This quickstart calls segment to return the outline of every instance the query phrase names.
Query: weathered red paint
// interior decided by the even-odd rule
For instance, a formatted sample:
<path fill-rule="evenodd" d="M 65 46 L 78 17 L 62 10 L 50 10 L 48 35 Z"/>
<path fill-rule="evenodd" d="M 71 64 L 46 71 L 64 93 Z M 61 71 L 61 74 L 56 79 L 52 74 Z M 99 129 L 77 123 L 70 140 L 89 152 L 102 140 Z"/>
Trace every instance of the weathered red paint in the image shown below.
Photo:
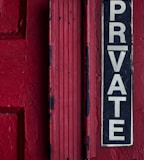
<path fill-rule="evenodd" d="M 9 108 L 1 107 L 0 110 L 1 115 L 0 118 L 0 125 L 2 129 L 1 128 L 0 134 L 1 140 L 0 147 L 0 151 L 1 157 L 2 159 L 11 160 L 12 156 L 14 160 L 15 159 L 22 159 L 24 158 L 23 154 L 24 156 L 24 120 L 23 109 L 21 108 L 15 108 L 17 107 Z"/>
<path fill-rule="evenodd" d="M 0 2 L 1 18 L 0 35 L 0 39 L 7 39 L 5 38 L 12 39 L 21 38 L 25 36 L 25 32 L 26 18 L 26 0 L 3 0 Z M 15 18 L 12 18 L 13 17 Z"/>
<path fill-rule="evenodd" d="M 138 2 L 139 1 L 134 1 L 133 8 L 133 14 L 134 12 L 133 21 L 133 28 L 134 32 L 133 37 L 134 41 L 133 46 L 133 56 L 134 61 L 133 65 L 134 69 L 133 76 L 134 74 L 134 88 L 133 92 L 134 96 L 134 105 L 133 103 L 134 111 L 134 142 L 133 146 L 129 147 L 101 147 L 100 142 L 101 138 L 100 134 L 101 120 L 101 114 L 100 110 L 101 106 L 100 97 L 100 83 L 101 85 L 99 74 L 100 76 L 100 67 L 101 43 L 101 30 L 100 32 L 101 24 L 100 25 L 101 18 L 101 14 L 100 16 L 101 10 L 101 1 L 97 0 L 96 1 L 96 9 L 95 13 L 96 17 L 96 23 L 94 31 L 96 31 L 96 50 L 97 48 L 96 55 L 96 87 L 96 116 L 98 121 L 97 121 L 95 125 L 91 124 L 93 127 L 98 126 L 96 129 L 96 149 L 95 151 L 96 157 L 89 156 L 91 160 L 143 160 L 144 158 L 143 141 L 144 143 L 143 134 L 143 102 L 143 98 L 144 100 L 143 93 L 143 67 L 142 67 L 144 55 L 143 54 L 144 37 L 143 28 L 143 22 L 144 24 L 143 18 L 142 18 L 144 14 L 143 11 L 144 1 Z M 94 118 L 90 121 L 95 122 L 95 118 Z M 93 112 L 93 110 L 90 111 Z"/>
<path fill-rule="evenodd" d="M 33 0 L 27 1 L 25 0 L 17 1 L 6 0 L 1 2 L 0 51 L 0 124 L 1 128 L 0 133 L 0 157 L 4 160 L 76 160 L 87 159 L 94 160 L 144 160 L 143 115 L 143 79 L 143 61 L 144 57 L 143 52 L 144 41 L 143 24 L 143 11 L 144 1 L 134 2 L 134 145 L 131 147 L 114 147 L 108 148 L 100 146 L 101 110 L 100 96 L 101 74 L 101 4 L 101 0 L 49 0 L 49 18 L 48 15 L 48 0 Z M 48 91 L 48 82 L 49 84 L 49 94 Z M 49 28 L 47 22 L 49 19 Z M 48 34 L 48 27 L 49 29 L 49 37 Z M 48 43 L 48 36 L 49 38 L 49 46 Z"/>
<path fill-rule="evenodd" d="M 81 61 L 80 57 L 81 39 L 81 12 L 80 1 L 74 0 L 73 1 L 69 0 L 51 0 L 50 3 L 49 31 L 50 32 L 49 39 L 49 43 L 51 50 L 51 63 L 49 68 L 50 70 L 50 97 L 53 96 L 54 102 L 54 106 L 52 110 L 50 107 L 50 133 L 51 155 L 51 160 L 62 160 L 66 159 L 73 160 L 77 160 L 81 159 L 81 88 L 80 84 L 81 78 Z"/>
<path fill-rule="evenodd" d="M 84 119 L 83 123 L 84 131 L 84 139 L 83 139 L 85 147 L 83 153 L 84 151 L 84 158 L 87 158 L 96 157 L 96 134 L 98 125 L 97 121 L 96 108 L 96 64 L 97 66 L 96 59 L 96 26 L 98 25 L 99 21 L 97 23 L 96 18 L 96 2 L 97 1 L 94 0 L 90 1 L 83 1 L 83 7 L 82 11 L 84 14 L 82 21 L 83 21 L 82 28 L 83 26 L 83 35 L 82 37 L 83 41 L 82 48 L 83 46 L 82 55 L 84 58 L 83 65 L 82 63 L 83 69 L 83 85 L 84 83 L 83 92 L 84 96 L 83 105 L 83 113 Z"/>
<path fill-rule="evenodd" d="M 48 51 L 48 4 L 47 0 L 32 0 L 28 1 L 24 0 L 2 0 L 0 3 L 0 47 L 0 124 L 1 128 L 0 133 L 0 159 L 5 160 L 48 160 L 48 105 L 47 101 L 48 89 L 48 59 L 47 55 Z"/>
<path fill-rule="evenodd" d="M 142 136 L 143 130 L 142 122 L 143 118 L 142 105 L 143 105 L 142 98 L 143 97 L 138 95 L 142 93 L 143 77 L 142 72 L 143 54 L 142 56 L 143 36 L 143 32 L 142 25 L 143 27 L 142 14 L 143 2 L 140 3 L 134 2 L 134 75 L 134 145 L 131 147 L 110 147 L 112 148 L 101 147 L 101 95 L 101 43 L 101 0 L 92 0 L 78 1 L 79 5 L 82 9 L 78 9 L 79 19 L 76 19 L 79 27 L 82 29 L 82 37 L 76 37 L 73 31 L 73 27 L 71 25 L 71 14 L 70 10 L 72 6 L 75 8 L 75 1 L 65 1 L 51 0 L 51 17 L 52 21 L 50 23 L 50 44 L 52 47 L 52 57 L 50 69 L 51 78 L 50 87 L 51 92 L 50 95 L 53 95 L 55 99 L 55 106 L 60 106 L 55 108 L 55 110 L 50 110 L 52 117 L 50 121 L 50 139 L 52 146 L 52 159 L 85 159 L 87 158 L 93 160 L 143 160 L 143 140 Z M 72 132 L 78 127 L 77 123 L 80 117 L 84 117 L 78 123 L 84 127 L 78 129 L 78 138 L 82 138 L 82 143 L 79 141 L 77 148 L 72 148 L 73 140 L 75 136 Z M 78 98 L 78 103 L 82 102 L 82 107 L 79 111 L 75 110 L 78 113 L 76 122 L 74 118 L 72 120 L 74 99 L 71 97 L 75 92 L 75 98 Z M 81 46 L 82 50 L 77 52 L 77 57 L 80 54 L 78 62 L 82 62 L 82 66 L 76 66 L 74 65 L 75 59 L 71 54 L 76 54 L 73 50 Z M 72 87 L 74 83 L 73 84 L 72 78 L 77 78 L 78 82 L 77 87 L 81 85 L 77 91 Z M 72 66 L 75 66 L 77 74 L 81 75 L 82 79 L 78 76 L 69 75 L 69 70 L 73 74 Z M 74 156 L 75 149 L 78 156 Z M 81 19 L 82 20 L 81 24 L 77 21 Z M 82 94 L 82 99 L 78 96 Z M 76 13 L 73 9 L 72 14 Z M 76 109 L 81 106 L 77 105 Z M 74 120 L 74 127 L 72 124 Z M 70 38 L 73 37 L 74 41 Z M 74 42 L 78 39 L 77 43 Z M 82 154 L 80 153 L 82 148 Z"/>

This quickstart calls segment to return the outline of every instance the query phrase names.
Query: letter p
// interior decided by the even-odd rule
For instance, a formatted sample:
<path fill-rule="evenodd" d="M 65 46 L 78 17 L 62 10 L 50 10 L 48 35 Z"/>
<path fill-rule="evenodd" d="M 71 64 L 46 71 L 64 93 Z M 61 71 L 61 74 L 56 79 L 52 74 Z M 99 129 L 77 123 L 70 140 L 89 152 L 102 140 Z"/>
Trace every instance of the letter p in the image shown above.
<path fill-rule="evenodd" d="M 110 19 L 111 21 L 115 21 L 115 16 L 116 14 L 120 14 L 124 13 L 124 12 L 126 9 L 126 5 L 124 1 L 120 0 L 110 0 Z M 120 9 L 116 9 L 116 6 L 120 6 L 118 8 Z"/>

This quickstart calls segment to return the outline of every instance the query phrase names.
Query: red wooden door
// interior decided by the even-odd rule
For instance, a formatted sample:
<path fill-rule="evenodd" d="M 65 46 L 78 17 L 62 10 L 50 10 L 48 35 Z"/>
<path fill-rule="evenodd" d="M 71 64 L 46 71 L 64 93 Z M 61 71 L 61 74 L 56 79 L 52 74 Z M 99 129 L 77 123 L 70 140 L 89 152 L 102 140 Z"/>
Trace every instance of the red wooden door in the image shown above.
<path fill-rule="evenodd" d="M 101 75 L 101 9 L 102 1 L 98 0 L 72 0 L 49 0 L 49 9 L 47 0 L 2 0 L 0 3 L 0 56 L 0 124 L 1 128 L 0 133 L 0 159 L 5 160 L 79 160 L 83 159 L 100 160 L 144 160 L 143 139 L 143 86 L 144 88 L 143 79 L 143 35 L 143 11 L 144 1 L 138 2 L 134 1 L 134 14 L 134 75 L 134 144 L 130 147 L 101 147 Z M 49 28 L 47 22 L 49 19 Z M 48 37 L 48 30 L 49 32 L 49 40 Z M 49 105 L 48 102 L 48 95 L 49 97 Z"/>
<path fill-rule="evenodd" d="M 48 46 L 48 0 L 29 0 L 31 1 L 23 0 L 0 0 L 0 15 L 1 13 L 0 22 L 0 128 L 0 159 L 5 160 L 48 160 L 48 104 L 47 100 L 48 94 Z"/>

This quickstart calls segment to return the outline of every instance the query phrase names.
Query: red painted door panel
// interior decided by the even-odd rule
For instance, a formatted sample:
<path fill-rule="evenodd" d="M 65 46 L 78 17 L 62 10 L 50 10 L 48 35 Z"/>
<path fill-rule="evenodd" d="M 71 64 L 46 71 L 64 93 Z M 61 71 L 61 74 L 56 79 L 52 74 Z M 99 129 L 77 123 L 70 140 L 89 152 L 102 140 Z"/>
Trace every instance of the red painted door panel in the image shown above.
<path fill-rule="evenodd" d="M 0 3 L 0 69 L 0 127 L 1 125 L 0 134 L 0 159 L 5 160 L 48 160 L 48 104 L 47 100 L 48 92 L 48 59 L 47 55 L 48 51 L 48 2 L 47 0 L 29 0 L 31 1 L 23 0 L 1 0 Z"/>

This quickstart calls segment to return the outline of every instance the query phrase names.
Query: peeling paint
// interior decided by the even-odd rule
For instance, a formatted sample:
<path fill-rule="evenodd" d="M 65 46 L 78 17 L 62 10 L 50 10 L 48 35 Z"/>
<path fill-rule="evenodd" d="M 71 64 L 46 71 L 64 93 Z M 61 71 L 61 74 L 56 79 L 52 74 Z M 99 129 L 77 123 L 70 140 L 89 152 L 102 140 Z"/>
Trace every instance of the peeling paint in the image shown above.
<path fill-rule="evenodd" d="M 90 138 L 91 137 L 87 136 L 87 141 L 86 146 L 87 150 L 90 150 Z"/>
<path fill-rule="evenodd" d="M 90 110 L 90 100 L 89 89 L 90 85 L 89 76 L 89 48 L 90 47 L 86 46 L 86 108 L 85 112 L 86 116 L 89 116 Z"/>
<path fill-rule="evenodd" d="M 50 144 L 50 160 L 52 160 L 52 144 Z"/>
<path fill-rule="evenodd" d="M 54 96 L 50 96 L 49 105 L 49 107 L 52 111 L 54 108 Z"/>
<path fill-rule="evenodd" d="M 49 15 L 48 13 L 49 17 L 49 21 L 53 20 L 52 19 L 51 14 L 51 8 L 49 6 Z"/>
<path fill-rule="evenodd" d="M 48 50 L 48 64 L 49 68 L 51 64 L 51 59 L 52 49 L 51 45 L 49 45 Z"/>
<path fill-rule="evenodd" d="M 63 18 L 59 16 L 59 20 L 61 20 Z"/>

